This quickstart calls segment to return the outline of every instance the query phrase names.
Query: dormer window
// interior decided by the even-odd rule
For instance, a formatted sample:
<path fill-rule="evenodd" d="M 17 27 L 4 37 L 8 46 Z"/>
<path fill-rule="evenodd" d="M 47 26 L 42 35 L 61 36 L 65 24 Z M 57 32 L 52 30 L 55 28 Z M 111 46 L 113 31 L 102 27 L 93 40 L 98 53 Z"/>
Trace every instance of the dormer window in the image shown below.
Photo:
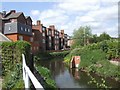
<path fill-rule="evenodd" d="M 23 27 L 21 27 L 21 31 L 23 31 Z"/>
<path fill-rule="evenodd" d="M 25 33 L 27 31 L 26 27 L 25 29 Z"/>
<path fill-rule="evenodd" d="M 28 32 L 30 32 L 30 29 L 28 29 Z"/>
<path fill-rule="evenodd" d="M 9 26 L 9 32 L 11 30 L 11 26 Z"/>

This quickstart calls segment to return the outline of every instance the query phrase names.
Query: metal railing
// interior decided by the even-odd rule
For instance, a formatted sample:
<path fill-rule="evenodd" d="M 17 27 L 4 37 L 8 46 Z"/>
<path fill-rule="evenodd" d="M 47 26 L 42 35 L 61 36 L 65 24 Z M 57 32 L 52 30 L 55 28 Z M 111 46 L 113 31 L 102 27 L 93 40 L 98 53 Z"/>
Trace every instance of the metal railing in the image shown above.
<path fill-rule="evenodd" d="M 38 80 L 36 78 L 29 68 L 26 64 L 25 58 L 24 54 L 22 54 L 23 64 L 23 78 L 25 86 L 25 90 L 26 88 L 28 90 L 30 87 L 30 79 L 36 89 L 37 90 L 37 89 L 44 90 L 43 86 L 42 86 Z"/>

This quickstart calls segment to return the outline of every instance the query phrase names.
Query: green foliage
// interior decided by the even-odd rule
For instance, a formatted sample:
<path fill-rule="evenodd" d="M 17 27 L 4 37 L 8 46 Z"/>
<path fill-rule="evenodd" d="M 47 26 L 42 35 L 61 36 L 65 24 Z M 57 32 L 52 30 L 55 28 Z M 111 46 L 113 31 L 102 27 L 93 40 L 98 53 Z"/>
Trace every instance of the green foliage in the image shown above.
<path fill-rule="evenodd" d="M 15 69 L 5 75 L 3 79 L 4 79 L 2 88 L 11 89 L 20 88 L 24 88 L 24 82 L 23 84 L 22 77 L 22 65 L 20 64 L 16 64 L 14 68 Z M 21 80 L 22 82 L 20 82 Z"/>
<path fill-rule="evenodd" d="M 110 89 L 112 87 L 108 87 L 106 84 L 106 82 L 104 78 L 102 78 L 98 81 L 97 82 L 96 78 L 92 77 L 92 74 L 91 76 L 89 72 L 88 71 L 88 76 L 92 79 L 87 83 L 90 84 L 95 84 L 97 88 L 101 88 L 104 89 L 102 88 L 106 89 Z"/>
<path fill-rule="evenodd" d="M 99 38 L 99 42 L 105 40 L 110 40 L 111 38 L 106 32 L 102 32 L 104 33 L 100 34 Z"/>
<path fill-rule="evenodd" d="M 61 57 L 61 58 L 66 56 L 66 55 L 70 53 L 70 51 L 64 51 L 60 52 L 53 52 L 49 54 L 54 58 L 57 57 L 57 58 L 60 57 Z"/>
<path fill-rule="evenodd" d="M 55 84 L 54 80 L 52 80 L 51 74 L 49 70 L 47 68 L 43 67 L 42 68 L 39 64 L 39 66 L 36 66 L 36 70 L 40 72 L 38 73 L 42 74 L 40 75 L 44 77 L 47 84 L 46 87 L 48 88 L 52 88 L 52 90 L 56 88 L 56 84 Z"/>
<path fill-rule="evenodd" d="M 22 53 L 26 55 L 27 55 L 26 59 L 29 59 L 30 48 L 30 44 L 28 42 L 22 41 L 18 41 L 16 42 L 3 42 L 1 46 L 2 48 L 1 47 L 2 51 L 1 55 L 2 59 L 2 66 L 3 70 L 2 68 L 3 72 L 2 75 L 3 73 L 3 75 L 7 73 L 8 72 L 9 72 L 13 69 L 15 64 L 17 63 L 21 63 L 22 61 L 21 57 Z"/>
<path fill-rule="evenodd" d="M 117 79 L 115 80 L 120 80 L 120 66 L 116 66 L 112 64 L 107 60 L 109 59 L 116 58 L 120 58 L 120 54 L 119 53 L 120 47 L 118 45 L 118 41 L 114 39 L 115 40 L 108 40 L 100 42 L 87 45 L 87 46 L 76 48 L 72 50 L 71 51 L 69 55 L 68 55 L 63 59 L 65 59 L 65 63 L 66 61 L 68 65 L 71 59 L 71 57 L 76 55 L 81 56 L 81 61 L 79 67 L 79 69 L 84 69 L 88 71 L 89 72 L 94 72 L 100 75 L 102 75 L 106 77 L 113 77 Z"/>
<path fill-rule="evenodd" d="M 90 27 L 88 26 L 82 27 L 82 25 L 79 29 L 75 30 L 74 30 L 73 34 L 73 38 L 74 42 L 72 47 L 81 46 L 87 45 L 91 36 L 92 36 Z"/>
<path fill-rule="evenodd" d="M 80 56 L 81 56 L 81 62 L 79 67 L 81 68 L 84 67 L 84 68 L 88 67 L 92 64 L 94 64 L 98 62 L 96 61 L 100 61 L 105 59 L 106 54 L 100 50 L 95 50 L 91 51 L 87 50 L 87 51 L 82 52 Z"/>
<path fill-rule="evenodd" d="M 1 44 L 2 54 L 1 52 L 2 62 L 2 73 L 4 77 L 3 77 L 4 79 L 3 84 L 3 88 L 12 89 L 15 87 L 18 87 L 19 84 L 22 88 L 23 85 L 23 84 L 24 83 L 20 82 L 22 78 L 22 56 L 21 58 L 22 54 L 22 53 L 26 55 L 27 57 L 26 56 L 27 61 L 28 61 L 30 53 L 30 44 L 28 42 L 22 41 L 19 41 L 15 42 L 4 42 Z"/>
<path fill-rule="evenodd" d="M 100 33 L 100 36 L 95 35 L 97 34 L 93 35 L 92 34 L 92 38 L 90 38 L 90 42 L 93 43 L 102 42 L 100 41 L 109 40 L 112 38 L 105 32 L 104 31 L 101 35 Z"/>

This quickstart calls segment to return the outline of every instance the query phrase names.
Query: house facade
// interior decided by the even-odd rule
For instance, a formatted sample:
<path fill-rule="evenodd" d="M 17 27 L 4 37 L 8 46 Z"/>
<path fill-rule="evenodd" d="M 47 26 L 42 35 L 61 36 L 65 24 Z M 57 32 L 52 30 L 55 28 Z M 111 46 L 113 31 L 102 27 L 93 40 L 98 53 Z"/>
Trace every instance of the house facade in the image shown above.
<path fill-rule="evenodd" d="M 32 47 L 31 48 L 32 53 L 35 53 L 40 51 L 42 52 L 48 50 L 60 50 L 65 48 L 66 46 L 67 48 L 67 44 L 68 38 L 67 40 L 68 35 L 66 34 L 64 34 L 64 30 L 61 30 L 60 32 L 56 29 L 54 25 L 50 25 L 48 28 L 43 25 L 39 19 L 38 21 L 37 19 L 36 24 L 32 25 L 32 20 L 30 16 L 25 16 L 23 12 L 17 12 L 14 10 L 9 11 L 11 12 L 6 13 L 5 11 L 1 13 L 0 11 L 0 32 L 4 34 L 6 36 L 12 41 L 14 41 L 14 42 L 19 40 L 23 41 L 23 40 L 28 42 L 30 43 Z"/>
<path fill-rule="evenodd" d="M 42 25 L 40 20 L 39 19 L 36 23 L 36 25 L 32 25 L 33 34 L 34 38 L 34 42 L 35 42 L 39 43 L 39 47 L 38 50 L 43 51 L 47 50 L 46 49 L 46 28 L 47 27 L 43 26 L 43 23 Z"/>

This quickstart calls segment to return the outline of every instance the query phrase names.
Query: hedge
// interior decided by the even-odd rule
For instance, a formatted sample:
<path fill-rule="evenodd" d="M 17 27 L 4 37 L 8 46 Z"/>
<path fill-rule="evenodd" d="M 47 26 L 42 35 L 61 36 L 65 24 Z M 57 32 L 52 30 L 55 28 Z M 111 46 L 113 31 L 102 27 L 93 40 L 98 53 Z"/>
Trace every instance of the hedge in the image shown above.
<path fill-rule="evenodd" d="M 25 54 L 26 58 L 26 62 L 28 63 L 28 61 L 30 58 L 30 47 L 31 47 L 29 43 L 25 41 L 18 41 L 16 42 L 3 42 L 1 45 L 1 50 L 2 66 L 2 72 L 4 80 L 3 84 L 3 88 L 11 89 L 11 88 L 15 87 L 15 86 L 18 80 L 19 81 L 22 77 L 22 53 Z"/>

